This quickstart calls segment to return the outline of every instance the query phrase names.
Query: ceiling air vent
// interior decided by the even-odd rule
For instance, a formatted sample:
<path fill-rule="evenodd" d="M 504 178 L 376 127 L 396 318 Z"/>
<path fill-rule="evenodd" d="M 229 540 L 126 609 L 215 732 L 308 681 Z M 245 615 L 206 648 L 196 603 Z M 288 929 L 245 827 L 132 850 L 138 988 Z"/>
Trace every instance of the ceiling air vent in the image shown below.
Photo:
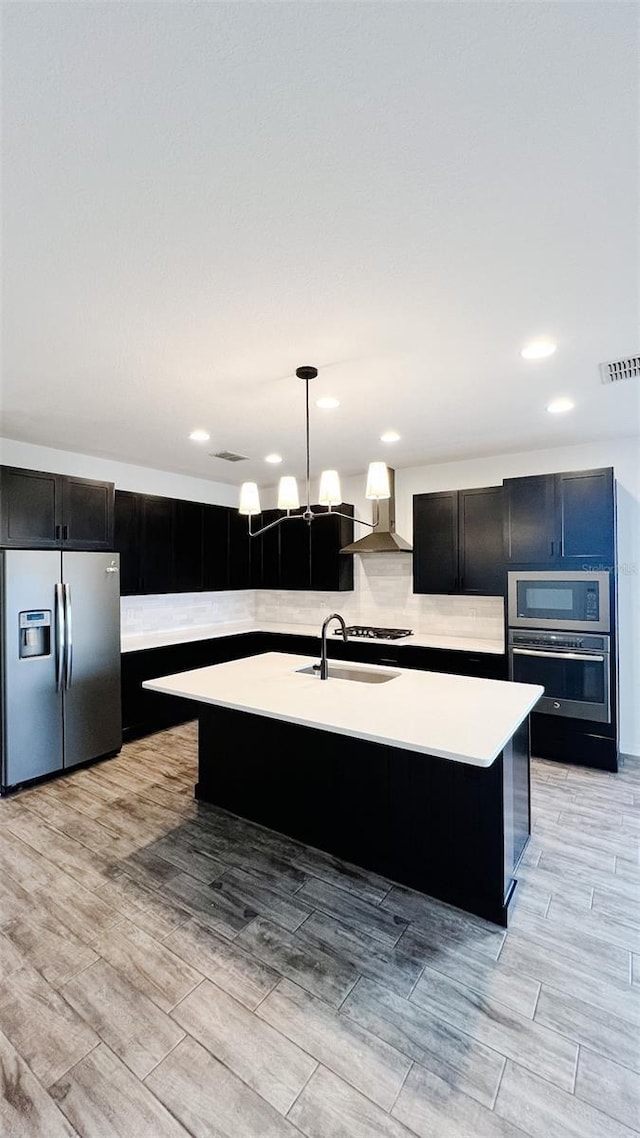
<path fill-rule="evenodd" d="M 606 384 L 615 383 L 619 381 L 640 377 L 640 354 L 600 364 L 601 383 Z"/>
<path fill-rule="evenodd" d="M 247 456 L 240 455 L 233 452 L 225 451 L 214 453 L 209 456 L 233 463 L 247 460 Z"/>

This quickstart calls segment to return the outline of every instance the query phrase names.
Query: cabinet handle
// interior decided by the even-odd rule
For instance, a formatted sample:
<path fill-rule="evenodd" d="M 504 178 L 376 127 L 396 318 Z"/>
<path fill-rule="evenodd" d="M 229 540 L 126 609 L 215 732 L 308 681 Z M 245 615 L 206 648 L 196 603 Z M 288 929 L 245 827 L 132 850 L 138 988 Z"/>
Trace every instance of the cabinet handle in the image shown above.
<path fill-rule="evenodd" d="M 55 526 L 55 537 L 58 541 L 59 540 L 61 536 L 61 527 L 59 524 Z"/>
<path fill-rule="evenodd" d="M 62 532 L 63 540 L 67 540 L 69 536 L 69 526 L 65 524 L 62 528 Z"/>
<path fill-rule="evenodd" d="M 554 554 L 554 541 L 551 541 L 550 546 L 550 553 L 552 557 Z"/>

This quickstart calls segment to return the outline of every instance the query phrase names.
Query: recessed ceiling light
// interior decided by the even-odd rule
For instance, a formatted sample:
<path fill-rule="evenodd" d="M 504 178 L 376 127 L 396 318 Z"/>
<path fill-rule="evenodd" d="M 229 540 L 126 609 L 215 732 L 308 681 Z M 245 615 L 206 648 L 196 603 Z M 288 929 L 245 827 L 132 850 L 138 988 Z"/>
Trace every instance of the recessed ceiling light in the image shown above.
<path fill-rule="evenodd" d="M 202 442 L 207 442 L 210 438 L 210 434 L 206 430 L 200 429 L 195 429 L 190 433 L 189 438 L 191 441 Z"/>
<path fill-rule="evenodd" d="M 521 356 L 527 360 L 532 360 L 545 358 L 555 353 L 557 345 L 554 341 L 547 339 L 538 339 L 532 341 L 525 345 L 521 352 Z"/>
<path fill-rule="evenodd" d="M 272 464 L 278 464 L 282 462 L 282 456 L 276 453 L 272 453 L 265 456 L 265 462 Z"/>
<path fill-rule="evenodd" d="M 552 401 L 546 408 L 548 412 L 554 414 L 563 413 L 574 409 L 575 405 L 572 400 L 563 397 Z"/>
<path fill-rule="evenodd" d="M 399 441 L 401 436 L 400 437 L 399 433 L 393 430 L 390 430 L 383 433 L 380 437 L 381 441 L 388 443 L 393 443 Z"/>
<path fill-rule="evenodd" d="M 320 397 L 316 402 L 316 406 L 323 409 L 333 409 L 337 408 L 340 404 L 339 400 L 333 397 Z"/>

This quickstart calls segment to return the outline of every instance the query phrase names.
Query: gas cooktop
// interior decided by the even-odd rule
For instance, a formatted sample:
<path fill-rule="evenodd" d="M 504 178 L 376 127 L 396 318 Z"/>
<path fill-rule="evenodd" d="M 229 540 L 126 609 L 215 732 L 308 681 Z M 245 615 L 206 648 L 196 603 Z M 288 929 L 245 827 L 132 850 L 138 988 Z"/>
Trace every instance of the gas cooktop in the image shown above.
<path fill-rule="evenodd" d="M 349 636 L 358 637 L 391 640 L 402 638 L 411 635 L 413 630 L 409 629 L 387 628 L 381 628 L 370 626 L 348 626 L 346 631 Z M 334 635 L 342 635 L 342 629 L 334 629 Z"/>

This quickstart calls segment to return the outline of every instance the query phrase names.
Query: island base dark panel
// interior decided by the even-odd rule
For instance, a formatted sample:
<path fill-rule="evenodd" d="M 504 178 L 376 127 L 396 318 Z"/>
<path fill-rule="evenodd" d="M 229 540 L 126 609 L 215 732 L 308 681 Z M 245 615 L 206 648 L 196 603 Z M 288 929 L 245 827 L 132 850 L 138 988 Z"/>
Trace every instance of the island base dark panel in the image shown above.
<path fill-rule="evenodd" d="M 512 873 L 527 840 L 529 829 L 527 724 L 489 768 L 480 768 L 247 713 L 200 706 L 199 773 L 196 797 L 501 925 L 507 924 L 507 905 L 513 891 Z M 509 766 L 509 777 L 503 781 L 503 764 Z"/>

